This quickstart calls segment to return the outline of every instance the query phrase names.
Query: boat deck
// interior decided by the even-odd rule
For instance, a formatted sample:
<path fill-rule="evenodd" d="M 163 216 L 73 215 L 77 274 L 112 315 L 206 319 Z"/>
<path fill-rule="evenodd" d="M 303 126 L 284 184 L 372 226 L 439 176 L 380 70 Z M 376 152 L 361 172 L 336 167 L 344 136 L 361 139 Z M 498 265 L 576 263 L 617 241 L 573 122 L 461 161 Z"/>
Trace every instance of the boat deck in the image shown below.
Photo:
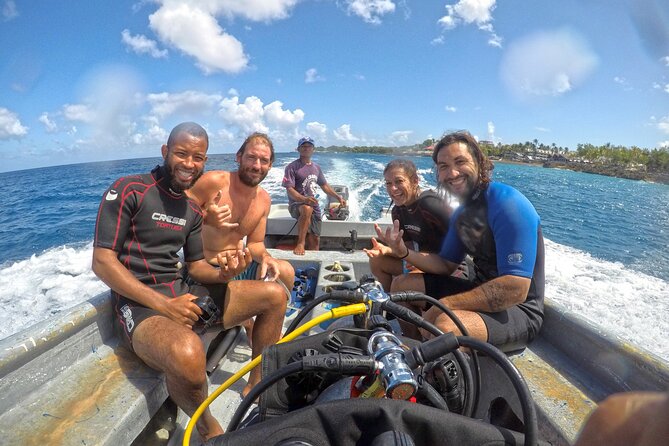
<path fill-rule="evenodd" d="M 49 445 L 131 444 L 158 411 L 161 421 L 150 425 L 134 444 L 179 444 L 187 418 L 183 414 L 176 416 L 168 404 L 160 409 L 167 397 L 163 376 L 145 366 L 132 354 L 118 347 L 118 341 L 111 327 L 111 305 L 108 293 L 96 297 L 27 330 L 0 341 L 0 429 L 3 433 L 3 445 Z M 651 354 L 621 341 L 547 300 L 545 321 L 540 336 L 524 351 L 511 357 L 523 374 L 533 395 L 540 416 L 541 438 L 555 445 L 566 445 L 572 442 L 586 417 L 601 399 L 612 393 L 630 390 L 666 390 L 669 386 L 669 366 Z M 368 259 L 362 251 L 310 251 L 307 256 L 296 256 L 292 252 L 272 249 L 272 256 L 290 261 L 297 268 L 315 267 L 319 272 L 317 296 L 335 283 L 327 267 L 337 261 L 349 269 L 336 280 L 357 280 L 369 272 Z M 233 348 L 222 357 L 210 378 L 211 393 L 250 360 L 251 354 L 242 329 Z M 239 393 L 246 382 L 243 378 L 212 403 L 212 412 L 225 427 L 240 401 Z M 196 433 L 191 444 L 198 444 Z M 285 320 L 287 326 L 294 316 Z"/>

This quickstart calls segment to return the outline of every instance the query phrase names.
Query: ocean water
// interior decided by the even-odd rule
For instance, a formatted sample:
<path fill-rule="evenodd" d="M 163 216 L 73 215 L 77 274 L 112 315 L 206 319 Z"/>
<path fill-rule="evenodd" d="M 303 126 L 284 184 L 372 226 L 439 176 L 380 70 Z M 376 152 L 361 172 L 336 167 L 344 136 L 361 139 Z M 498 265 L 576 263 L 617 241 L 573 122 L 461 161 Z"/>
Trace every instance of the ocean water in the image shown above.
<path fill-rule="evenodd" d="M 524 165 L 496 164 L 493 178 L 516 187 L 531 200 L 541 217 L 546 243 L 546 295 L 589 320 L 669 361 L 669 231 L 669 186 Z M 52 167 L 0 174 L 0 202 L 5 205 L 0 217 L 0 335 L 1 339 L 106 290 L 90 269 L 94 225 L 99 201 L 104 190 L 118 177 L 148 171 L 163 160 L 151 158 Z M 329 154 L 318 153 L 315 157 L 331 184 L 347 184 L 350 190 L 350 208 L 354 219 L 373 221 L 390 201 L 383 185 L 382 171 L 390 156 L 352 153 Z M 297 156 L 293 153 L 278 153 L 274 166 L 262 184 L 275 203 L 288 201 L 280 184 L 284 167 Z M 435 179 L 430 157 L 414 157 L 423 187 L 434 187 Z M 207 169 L 235 169 L 234 154 L 210 155 Z"/>

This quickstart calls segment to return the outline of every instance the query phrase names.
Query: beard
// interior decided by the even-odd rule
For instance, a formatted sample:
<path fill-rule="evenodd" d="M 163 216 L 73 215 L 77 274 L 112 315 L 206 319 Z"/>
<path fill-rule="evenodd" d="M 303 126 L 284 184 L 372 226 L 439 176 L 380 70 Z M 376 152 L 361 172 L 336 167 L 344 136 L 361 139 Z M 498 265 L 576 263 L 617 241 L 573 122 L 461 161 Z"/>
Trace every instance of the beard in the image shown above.
<path fill-rule="evenodd" d="M 466 202 L 474 195 L 477 190 L 478 183 L 478 179 L 474 178 L 468 175 L 465 179 L 465 183 L 463 187 L 458 190 L 453 190 L 452 186 L 446 182 L 442 182 L 441 185 L 448 193 L 450 195 L 456 198 L 461 202 Z"/>
<path fill-rule="evenodd" d="M 166 159 L 163 165 L 163 169 L 166 177 L 172 190 L 173 191 L 179 194 L 183 193 L 186 190 L 190 189 L 201 176 L 205 172 L 202 170 L 198 171 L 193 177 L 191 181 L 187 182 L 181 181 L 175 173 L 175 167 L 171 167 Z"/>
<path fill-rule="evenodd" d="M 264 180 L 268 173 L 268 171 L 264 172 L 260 171 L 260 176 L 256 178 L 250 175 L 250 172 L 254 172 L 252 170 L 247 168 L 242 170 L 241 165 L 238 171 L 238 176 L 241 182 L 245 185 L 250 187 L 254 187 Z"/>

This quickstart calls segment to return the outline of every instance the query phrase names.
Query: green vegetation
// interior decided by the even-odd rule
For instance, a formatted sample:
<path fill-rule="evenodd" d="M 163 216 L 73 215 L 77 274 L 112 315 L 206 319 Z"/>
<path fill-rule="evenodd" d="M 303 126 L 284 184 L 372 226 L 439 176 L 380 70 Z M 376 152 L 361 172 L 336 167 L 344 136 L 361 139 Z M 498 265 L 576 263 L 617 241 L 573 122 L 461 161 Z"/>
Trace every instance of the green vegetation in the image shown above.
<path fill-rule="evenodd" d="M 497 160 L 542 164 L 546 167 L 558 167 L 618 177 L 656 181 L 669 184 L 669 148 L 647 150 L 634 146 L 630 148 L 608 144 L 597 146 L 590 144 L 578 144 L 576 151 L 570 151 L 565 147 L 560 147 L 555 144 L 546 145 L 535 139 L 523 143 L 505 144 L 480 141 L 480 146 L 487 156 Z M 318 147 L 317 151 L 383 154 L 401 156 L 431 155 L 431 147 L 438 141 L 434 139 L 427 139 L 419 144 L 396 147 L 370 146 L 360 146 L 350 147 L 340 146 Z"/>

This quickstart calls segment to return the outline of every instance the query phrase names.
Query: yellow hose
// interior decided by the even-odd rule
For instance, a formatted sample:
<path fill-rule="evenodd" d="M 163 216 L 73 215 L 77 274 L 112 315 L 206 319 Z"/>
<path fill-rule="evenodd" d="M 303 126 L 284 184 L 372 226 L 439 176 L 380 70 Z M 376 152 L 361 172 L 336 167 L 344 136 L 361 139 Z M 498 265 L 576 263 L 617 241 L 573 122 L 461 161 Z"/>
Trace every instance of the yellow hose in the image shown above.
<path fill-rule="evenodd" d="M 182 446 L 189 446 L 192 433 L 197 421 L 202 414 L 217 397 L 261 362 L 262 355 L 259 355 L 222 384 L 197 408 L 188 424 L 184 433 Z M 361 314 L 367 311 L 367 306 L 363 303 L 332 308 L 330 311 L 310 320 L 297 328 L 292 332 L 279 340 L 278 343 L 289 342 L 315 326 L 329 319 L 335 319 L 351 315 Z"/>

